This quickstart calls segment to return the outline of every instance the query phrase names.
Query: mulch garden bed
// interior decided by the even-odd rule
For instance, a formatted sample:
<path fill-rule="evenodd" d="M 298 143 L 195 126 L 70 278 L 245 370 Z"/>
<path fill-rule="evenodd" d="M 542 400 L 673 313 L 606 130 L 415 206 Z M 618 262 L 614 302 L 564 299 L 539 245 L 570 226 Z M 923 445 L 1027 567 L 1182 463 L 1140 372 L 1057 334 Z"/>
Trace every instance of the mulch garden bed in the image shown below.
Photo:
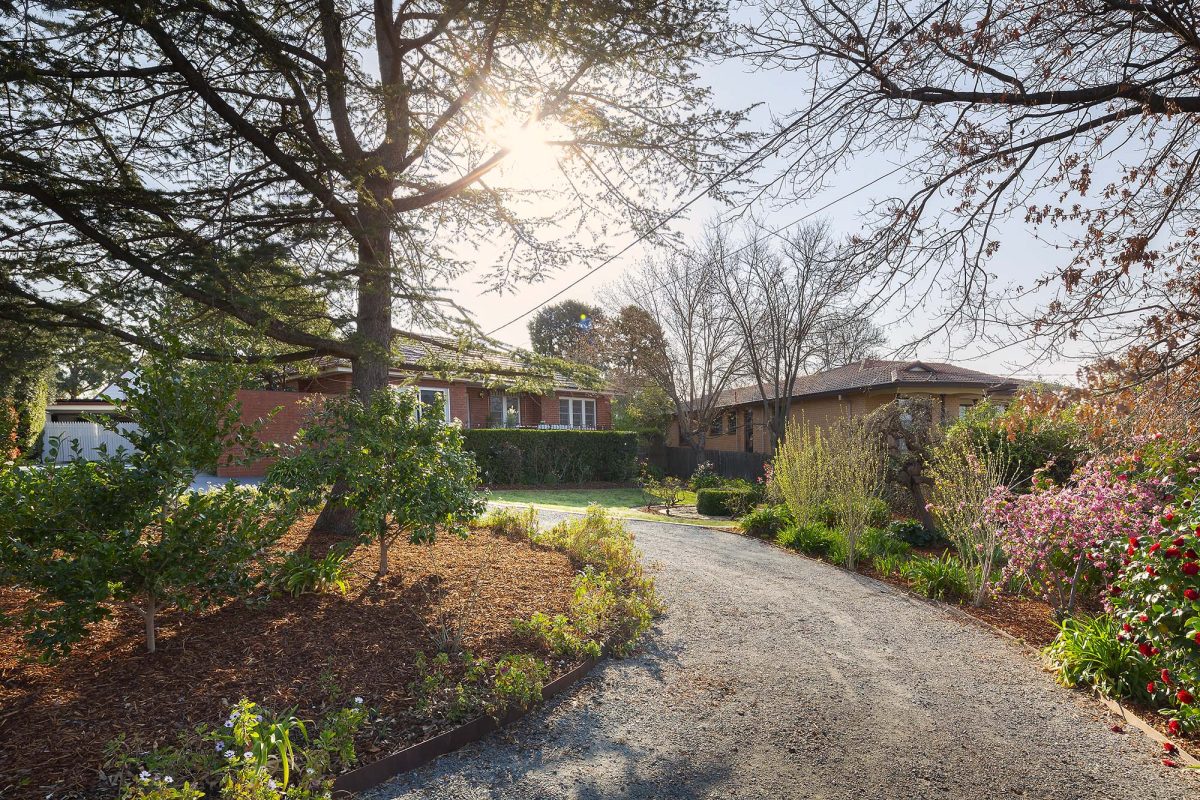
<path fill-rule="evenodd" d="M 436 633 L 450 625 L 460 633 L 463 647 L 478 657 L 497 657 L 507 653 L 536 652 L 532 644 L 513 635 L 512 622 L 540 611 L 550 614 L 566 612 L 575 571 L 566 555 L 480 530 L 465 539 L 446 534 L 433 545 L 396 544 L 389 550 L 390 575 L 377 579 L 377 546 L 359 547 L 350 557 L 352 575 L 348 595 L 281 596 L 262 603 L 233 602 L 202 614 L 166 613 L 159 616 L 158 653 L 144 653 L 141 618 L 122 611 L 100 624 L 67 658 L 52 666 L 31 661 L 17 631 L 0 629 L 0 797 L 11 798 L 105 794 L 99 785 L 106 744 L 121 734 L 139 746 L 173 743 L 178 733 L 199 723 L 220 723 L 231 705 L 243 697 L 278 710 L 294 706 L 300 718 L 314 719 L 327 709 L 344 707 L 359 695 L 387 721 L 362 748 L 361 759 L 369 762 L 429 736 L 440 728 L 415 714 L 411 690 L 417 653 L 436 654 Z M 312 516 L 294 525 L 280 547 L 326 549 L 333 540 L 311 535 Z M 17 603 L 16 591 L 0 589 L 0 608 Z M 557 673 L 571 666 L 555 663 Z"/>

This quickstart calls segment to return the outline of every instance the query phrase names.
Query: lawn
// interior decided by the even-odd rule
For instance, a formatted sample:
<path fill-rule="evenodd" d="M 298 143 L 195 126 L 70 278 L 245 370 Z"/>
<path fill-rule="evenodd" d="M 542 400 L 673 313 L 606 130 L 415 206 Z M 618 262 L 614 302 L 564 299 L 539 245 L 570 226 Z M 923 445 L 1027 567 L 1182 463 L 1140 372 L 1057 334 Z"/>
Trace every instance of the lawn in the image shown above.
<path fill-rule="evenodd" d="M 491 490 L 489 500 L 493 502 L 520 505 L 530 505 L 545 509 L 583 512 L 589 504 L 598 504 L 618 516 L 626 518 L 699 525 L 709 527 L 727 527 L 732 523 L 728 520 L 675 520 L 660 514 L 645 512 L 646 497 L 640 488 L 633 487 L 596 489 L 546 489 L 532 488 Z M 680 505 L 694 505 L 696 501 L 695 492 L 685 491 L 681 496 Z"/>

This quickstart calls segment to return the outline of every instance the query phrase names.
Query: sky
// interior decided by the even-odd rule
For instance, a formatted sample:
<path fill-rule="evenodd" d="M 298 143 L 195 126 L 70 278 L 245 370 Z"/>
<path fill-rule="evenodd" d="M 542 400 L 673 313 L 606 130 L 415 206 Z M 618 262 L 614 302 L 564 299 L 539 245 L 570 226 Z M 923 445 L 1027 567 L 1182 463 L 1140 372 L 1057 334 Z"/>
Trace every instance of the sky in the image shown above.
<path fill-rule="evenodd" d="M 911 159 L 914 154 L 899 148 L 860 159 L 839 175 L 821 194 L 801 204 L 755 207 L 755 213 L 771 228 L 781 227 L 828 205 L 816 215 L 827 219 L 837 233 L 850 234 L 860 231 L 862 214 L 873 200 L 905 191 L 897 177 L 879 181 L 879 177 Z M 1037 348 L 1018 343 L 1003 347 L 959 329 L 917 345 L 915 356 L 928 361 L 944 361 L 1005 376 L 1071 383 L 1087 354 L 1080 351 L 1074 358 L 1046 359 Z M 768 126 L 770 118 L 788 113 L 799 90 L 802 74 L 749 70 L 744 64 L 727 62 L 719 65 L 706 65 L 699 70 L 700 79 L 713 87 L 715 105 L 731 109 L 762 103 L 753 116 L 754 125 Z M 479 283 L 483 269 L 468 272 L 452 285 L 457 298 L 484 331 L 491 331 L 552 298 L 602 259 L 570 266 L 543 282 L 513 287 L 502 295 L 486 291 Z M 998 285 L 1030 285 L 1049 265 L 1061 262 L 1062 256 L 1051 244 L 1041 240 L 1020 220 L 1010 220 L 1001 226 L 1001 247 L 990 263 Z M 906 345 L 928 331 L 938 321 L 938 297 L 922 308 L 891 307 L 875 319 L 889 339 L 889 350 Z M 653 250 L 653 245 L 640 244 L 556 298 L 595 302 L 608 287 Z M 705 221 L 729 211 L 729 207 L 706 197 L 671 225 L 673 229 L 689 236 L 699 232 Z M 514 346 L 529 347 L 527 316 L 495 333 L 495 337 Z M 608 243 L 611 251 L 618 251 L 637 237 L 626 231 L 613 234 Z M 476 255 L 480 264 L 492 264 L 496 253 L 480 252 Z M 525 168 L 533 170 L 547 167 L 532 155 Z"/>

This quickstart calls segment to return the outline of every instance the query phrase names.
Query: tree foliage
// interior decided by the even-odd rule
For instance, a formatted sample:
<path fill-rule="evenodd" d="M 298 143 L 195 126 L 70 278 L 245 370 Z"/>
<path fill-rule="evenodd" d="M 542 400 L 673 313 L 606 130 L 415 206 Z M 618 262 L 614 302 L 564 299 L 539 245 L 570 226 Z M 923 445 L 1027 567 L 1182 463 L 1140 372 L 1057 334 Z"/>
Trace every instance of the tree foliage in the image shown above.
<path fill-rule="evenodd" d="M 352 361 L 355 387 L 366 395 L 386 385 L 396 319 L 419 326 L 473 328 L 444 296 L 444 286 L 464 269 L 461 253 L 485 243 L 502 245 L 486 279 L 493 289 L 537 278 L 593 252 L 593 236 L 608 223 L 652 224 L 676 188 L 689 188 L 724 168 L 723 144 L 739 140 L 740 115 L 714 111 L 690 66 L 711 41 L 721 13 L 706 4 L 628 0 L 562 4 L 535 0 L 378 2 L 319 0 L 312 4 L 274 6 L 170 1 L 153 5 L 103 2 L 69 7 L 42 2 L 3 6 L 0 27 L 15 33 L 0 44 L 0 222 L 0 317 L 51 314 L 58 324 L 102 332 L 145 350 L 161 349 L 148 309 L 213 313 L 278 345 L 231 356 L 290 362 L 327 354 Z M 504 169 L 532 136 L 557 149 L 563 178 L 550 186 Z M 232 355 L 198 337 L 188 340 L 187 356 L 226 360 Z M 549 192 L 557 202 L 553 214 L 534 203 Z M 325 307 L 293 302 L 296 295 L 321 297 Z"/>
<path fill-rule="evenodd" d="M 603 315 L 597 307 L 575 300 L 568 299 L 558 303 L 542 307 L 529 322 L 528 328 L 533 351 L 537 354 L 594 363 L 587 353 L 597 350 L 594 346 L 589 347 L 587 341 L 597 326 L 603 324 Z"/>

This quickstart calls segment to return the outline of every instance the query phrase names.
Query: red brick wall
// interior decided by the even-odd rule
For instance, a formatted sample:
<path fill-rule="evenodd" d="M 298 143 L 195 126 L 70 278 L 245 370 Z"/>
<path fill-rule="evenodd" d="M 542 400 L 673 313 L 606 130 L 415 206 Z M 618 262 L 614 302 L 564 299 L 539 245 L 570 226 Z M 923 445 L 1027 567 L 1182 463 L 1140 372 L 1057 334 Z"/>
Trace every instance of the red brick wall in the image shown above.
<path fill-rule="evenodd" d="M 319 402 L 320 394 L 299 392 L 239 390 L 236 399 L 241 405 L 240 417 L 243 423 L 250 424 L 267 417 L 273 410 L 278 409 L 277 413 L 259 430 L 259 439 L 266 442 L 284 444 L 290 443 L 308 416 L 313 402 Z M 218 477 L 261 477 L 276 459 L 264 458 L 249 463 L 219 466 L 217 471 Z M 241 456 L 241 447 L 231 447 L 227 453 L 227 458 Z"/>

